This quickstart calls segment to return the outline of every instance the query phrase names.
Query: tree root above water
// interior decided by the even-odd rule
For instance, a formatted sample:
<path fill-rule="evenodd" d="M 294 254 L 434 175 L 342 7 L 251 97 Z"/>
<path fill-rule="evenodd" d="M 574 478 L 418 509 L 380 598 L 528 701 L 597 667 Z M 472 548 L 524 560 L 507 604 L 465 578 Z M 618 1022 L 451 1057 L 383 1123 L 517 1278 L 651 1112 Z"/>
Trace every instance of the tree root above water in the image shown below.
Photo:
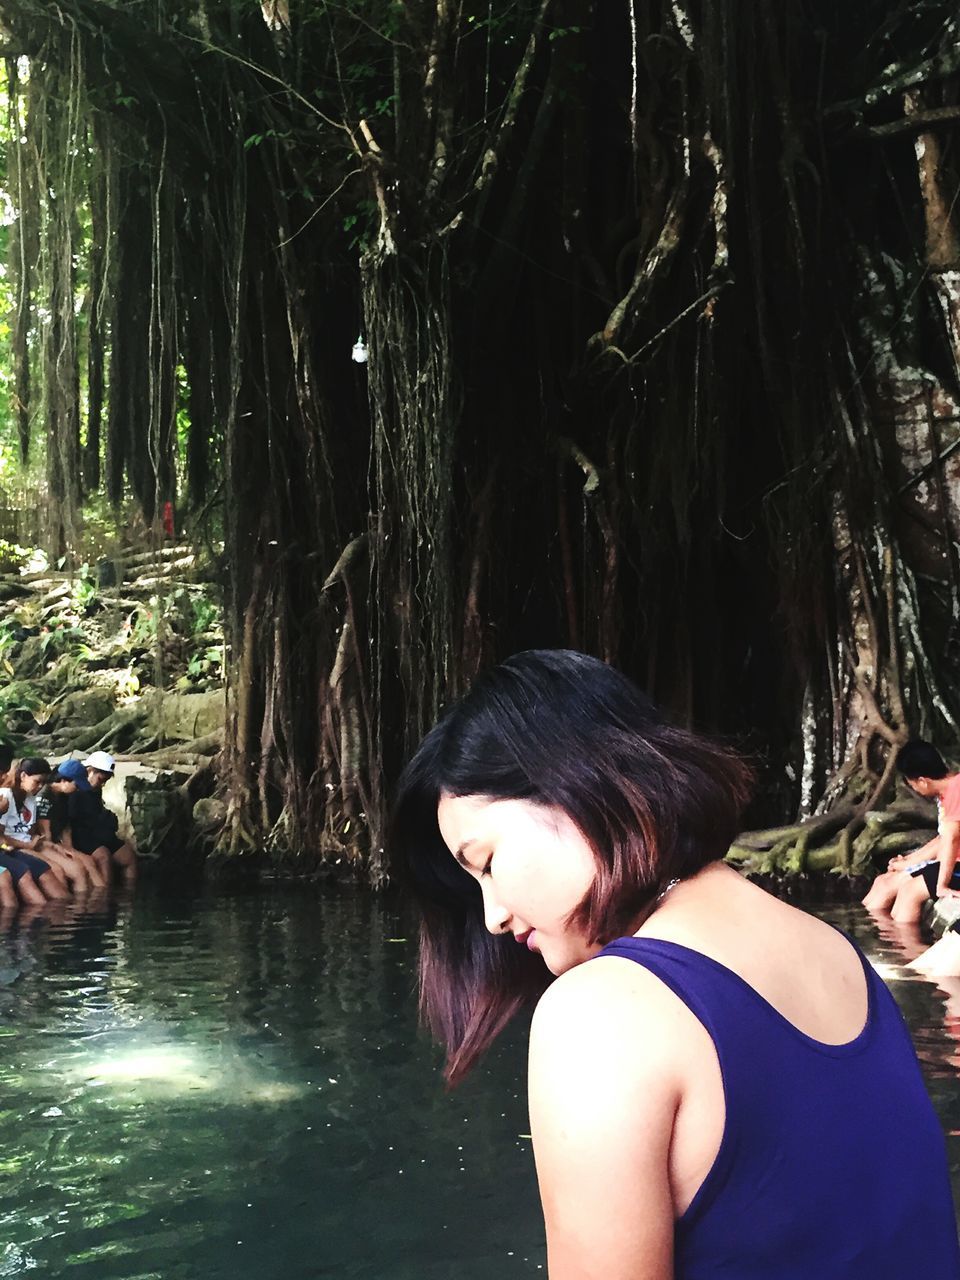
<path fill-rule="evenodd" d="M 884 809 L 863 811 L 856 805 L 843 802 L 827 813 L 785 826 L 745 833 L 739 836 L 728 852 L 728 860 L 757 875 L 794 875 L 804 873 L 831 872 L 848 876 L 868 875 L 882 869 L 891 857 L 921 846 L 935 835 L 935 810 L 921 806 L 915 797 L 899 797 Z"/>

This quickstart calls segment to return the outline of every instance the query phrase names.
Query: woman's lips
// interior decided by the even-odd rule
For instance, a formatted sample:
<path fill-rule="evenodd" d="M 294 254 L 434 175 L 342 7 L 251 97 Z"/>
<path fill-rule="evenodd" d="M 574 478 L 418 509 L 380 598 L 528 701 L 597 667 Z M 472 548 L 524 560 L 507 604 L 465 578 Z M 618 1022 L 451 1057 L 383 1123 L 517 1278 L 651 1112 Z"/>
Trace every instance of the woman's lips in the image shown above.
<path fill-rule="evenodd" d="M 536 951 L 536 929 L 531 929 L 523 933 L 516 935 L 516 940 L 519 944 L 524 945 L 531 951 Z"/>

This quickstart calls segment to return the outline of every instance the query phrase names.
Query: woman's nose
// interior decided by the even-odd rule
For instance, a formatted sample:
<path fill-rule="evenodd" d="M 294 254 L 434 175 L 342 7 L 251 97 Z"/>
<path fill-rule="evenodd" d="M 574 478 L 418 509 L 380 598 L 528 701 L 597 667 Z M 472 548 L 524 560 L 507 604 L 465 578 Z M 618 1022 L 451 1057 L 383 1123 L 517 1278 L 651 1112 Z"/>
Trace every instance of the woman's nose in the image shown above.
<path fill-rule="evenodd" d="M 492 891 L 487 885 L 482 885 L 485 927 L 493 934 L 501 934 L 507 929 L 510 916 L 510 912 L 498 902 Z"/>

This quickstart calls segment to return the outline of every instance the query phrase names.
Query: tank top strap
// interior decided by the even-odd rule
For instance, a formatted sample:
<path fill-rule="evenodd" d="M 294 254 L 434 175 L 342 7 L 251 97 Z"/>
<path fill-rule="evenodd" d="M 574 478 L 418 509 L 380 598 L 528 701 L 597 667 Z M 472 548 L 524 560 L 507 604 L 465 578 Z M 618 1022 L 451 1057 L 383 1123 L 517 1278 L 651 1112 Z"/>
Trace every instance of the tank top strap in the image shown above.
<path fill-rule="evenodd" d="M 739 1073 L 731 1069 L 744 1046 L 744 1039 L 750 1039 L 758 1017 L 762 1012 L 755 1003 L 762 999 L 738 975 L 703 954 L 685 946 L 660 939 L 643 937 L 622 937 L 604 947 L 600 955 L 617 956 L 633 961 L 652 973 L 680 999 L 707 1030 L 716 1049 L 727 1092 L 735 1088 Z M 728 1112 L 735 1099 L 727 1096 Z"/>
<path fill-rule="evenodd" d="M 727 978 L 736 976 L 703 954 L 683 945 L 656 938 L 640 937 L 622 937 L 605 946 L 600 954 L 618 956 L 635 962 L 655 975 L 712 1031 L 718 1007 L 738 1003 L 744 994 Z"/>
<path fill-rule="evenodd" d="M 824 1043 L 807 1035 L 784 1016 L 736 972 L 716 960 L 686 946 L 656 938 L 623 937 L 607 945 L 599 955 L 613 955 L 632 960 L 656 975 L 691 1011 L 707 1030 L 714 1042 L 728 1091 L 732 1091 L 754 1052 L 767 1056 L 774 1044 L 791 1059 L 848 1057 L 862 1053 L 873 1037 L 878 1014 L 882 1017 L 887 1003 L 893 1004 L 877 974 L 852 939 L 847 939 L 862 964 L 867 992 L 867 1019 L 858 1034 L 849 1041 L 839 1044 Z"/>

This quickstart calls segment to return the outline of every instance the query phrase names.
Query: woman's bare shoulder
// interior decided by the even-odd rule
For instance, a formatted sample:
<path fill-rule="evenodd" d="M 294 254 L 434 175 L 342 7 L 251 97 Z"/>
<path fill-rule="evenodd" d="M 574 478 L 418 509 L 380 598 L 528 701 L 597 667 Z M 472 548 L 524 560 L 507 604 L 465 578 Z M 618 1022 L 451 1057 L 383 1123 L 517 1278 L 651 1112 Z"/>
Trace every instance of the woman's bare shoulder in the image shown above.
<path fill-rule="evenodd" d="M 565 972 L 543 994 L 535 1011 L 531 1031 L 531 1065 L 561 1049 L 573 1058 L 623 1053 L 629 1057 L 637 1070 L 648 1060 L 661 1067 L 670 1059 L 682 1056 L 682 1040 L 696 1032 L 700 1025 L 680 999 L 654 974 L 635 961 L 616 956 L 599 956 Z"/>

